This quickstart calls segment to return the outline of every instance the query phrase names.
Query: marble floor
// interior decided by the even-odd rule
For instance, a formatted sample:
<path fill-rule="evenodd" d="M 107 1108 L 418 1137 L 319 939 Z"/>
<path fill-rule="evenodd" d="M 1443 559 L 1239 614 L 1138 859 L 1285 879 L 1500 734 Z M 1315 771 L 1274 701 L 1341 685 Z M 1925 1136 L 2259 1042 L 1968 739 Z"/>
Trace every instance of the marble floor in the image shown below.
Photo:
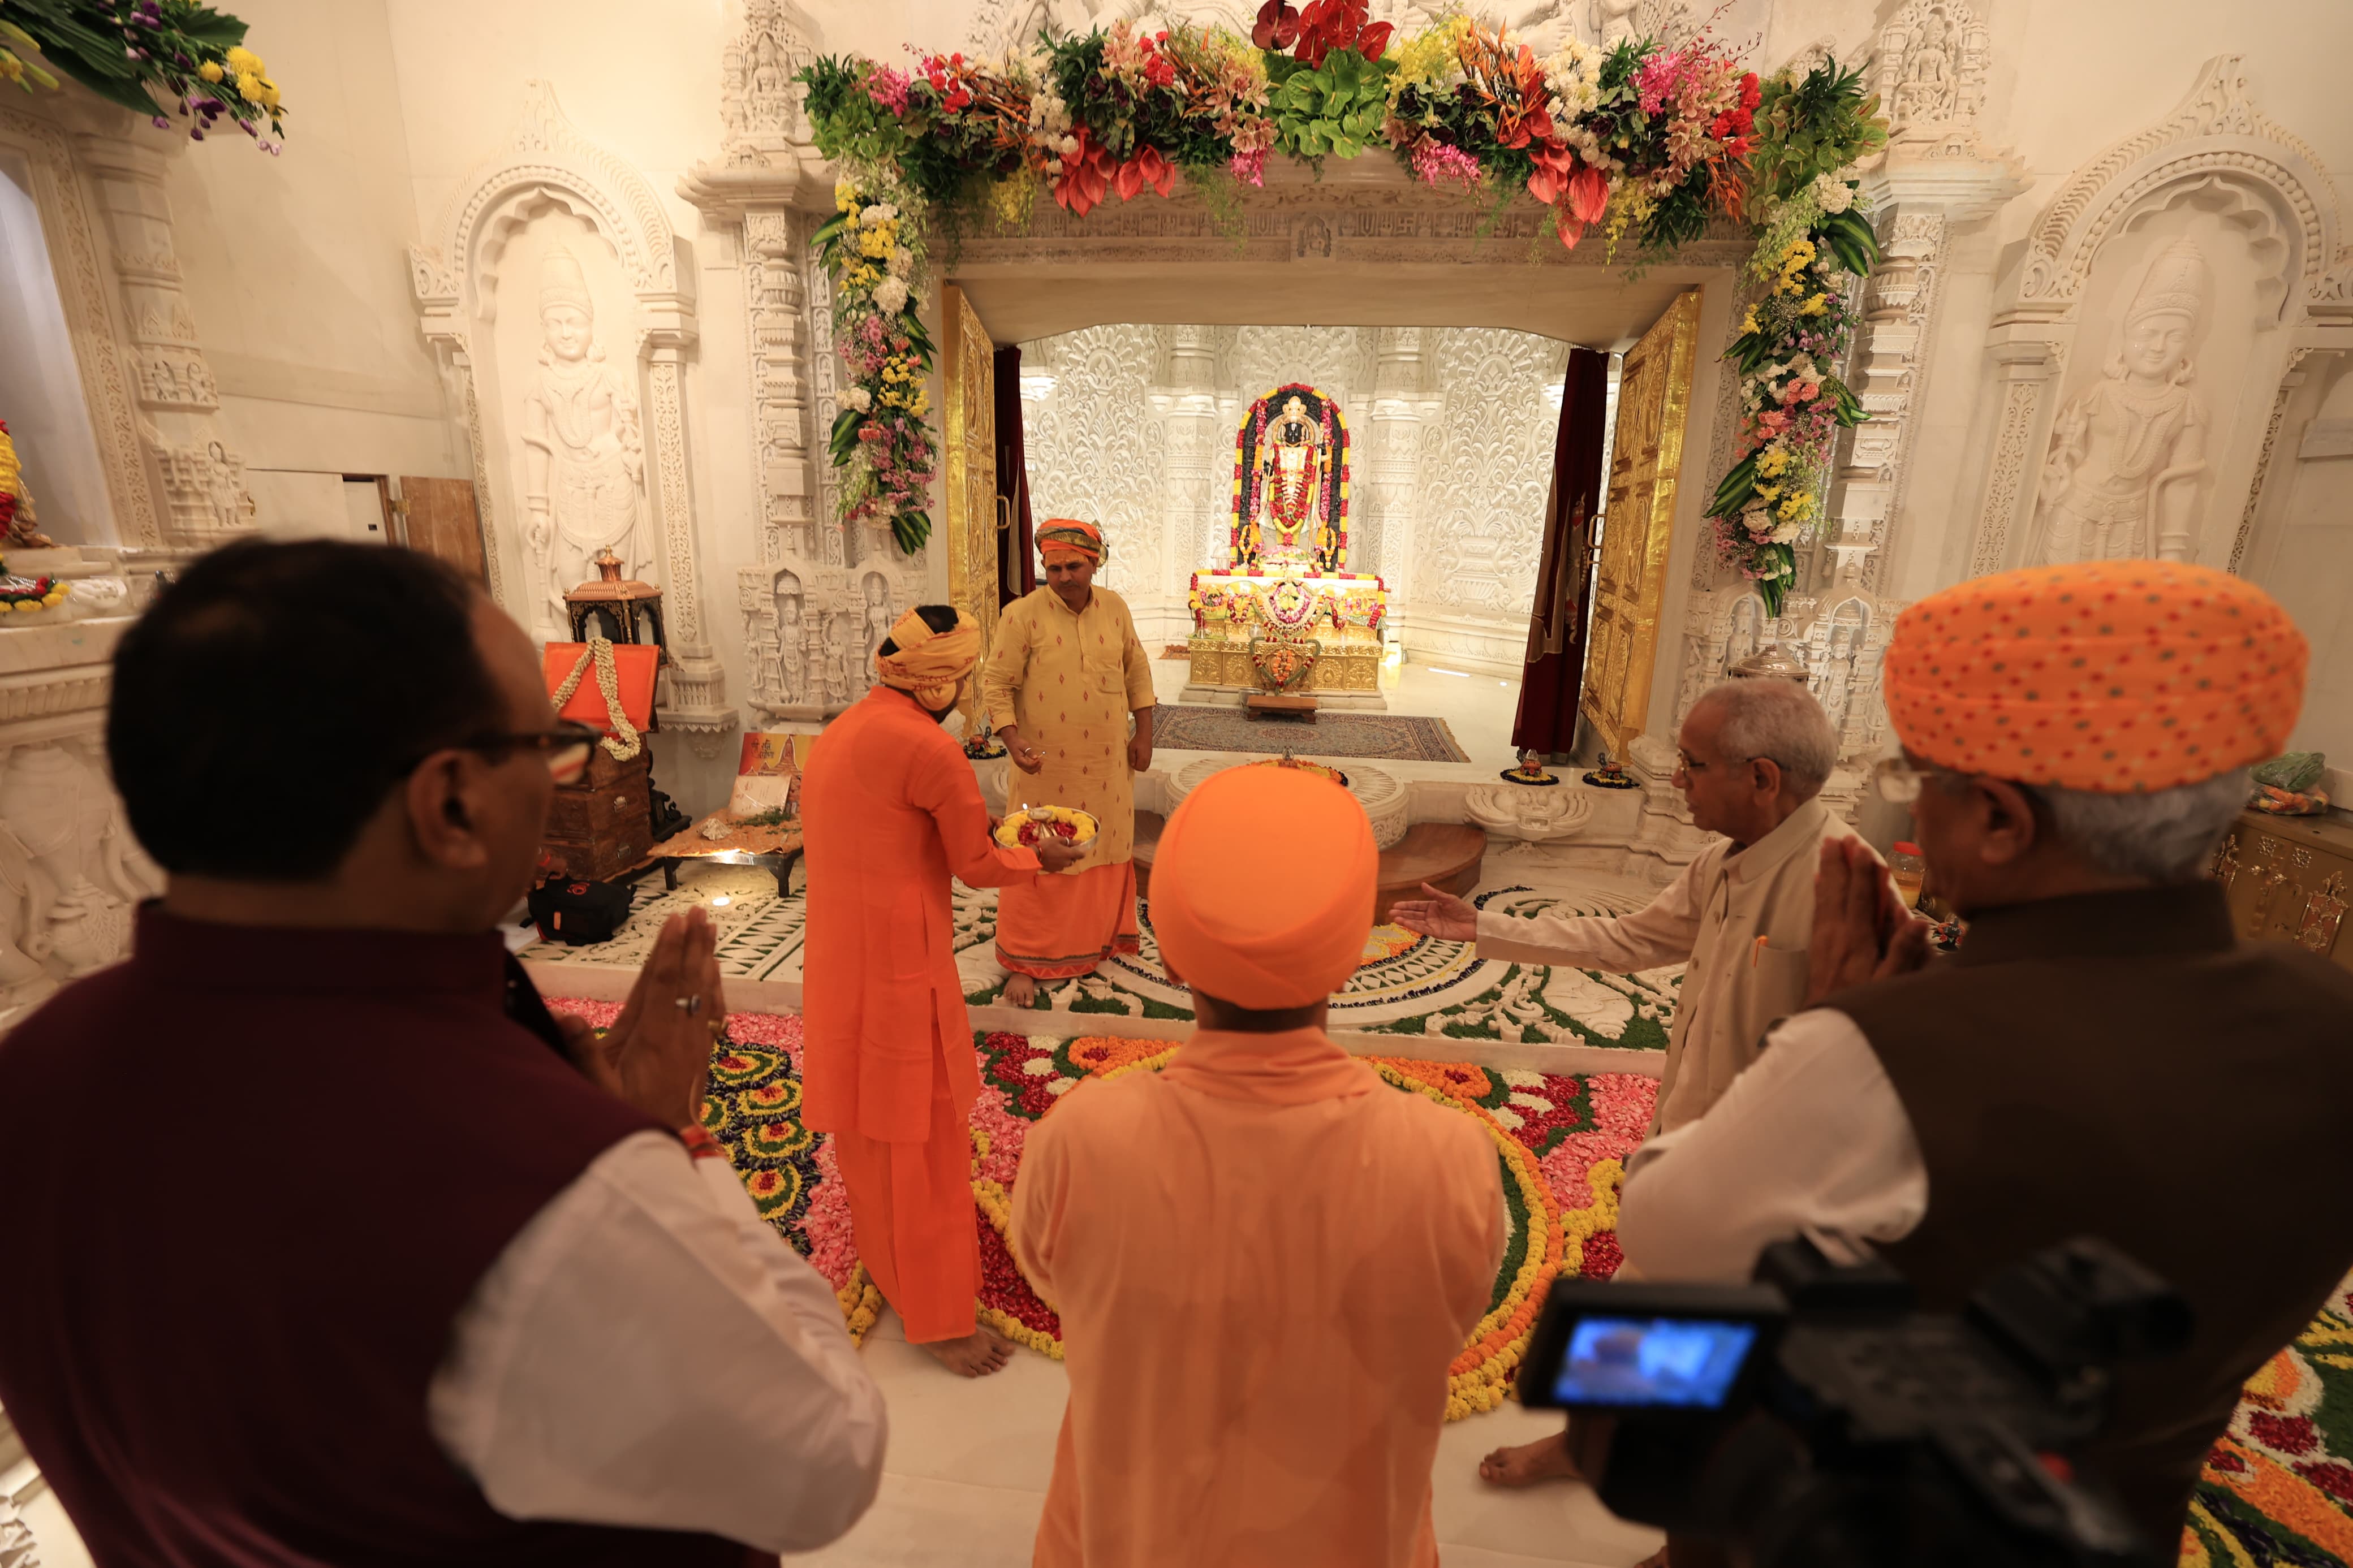
<path fill-rule="evenodd" d="M 839 1568 L 1028 1568 L 1068 1387 L 1062 1363 L 1020 1350 L 1003 1372 L 983 1381 L 953 1378 L 923 1352 L 906 1344 L 896 1316 L 887 1312 L 865 1341 L 862 1354 L 890 1404 L 892 1433 L 881 1490 L 871 1511 L 843 1540 L 824 1551 L 786 1560 Z M 1433 1474 L 1435 1530 L 1446 1568 L 1531 1568 L 1552 1564 L 1625 1568 L 1658 1549 L 1659 1533 L 1615 1519 L 1584 1486 L 1558 1482 L 1515 1493 L 1487 1487 L 1475 1476 L 1478 1458 L 1497 1445 L 1528 1440 L 1557 1428 L 1559 1419 L 1510 1405 L 1445 1426 Z"/>

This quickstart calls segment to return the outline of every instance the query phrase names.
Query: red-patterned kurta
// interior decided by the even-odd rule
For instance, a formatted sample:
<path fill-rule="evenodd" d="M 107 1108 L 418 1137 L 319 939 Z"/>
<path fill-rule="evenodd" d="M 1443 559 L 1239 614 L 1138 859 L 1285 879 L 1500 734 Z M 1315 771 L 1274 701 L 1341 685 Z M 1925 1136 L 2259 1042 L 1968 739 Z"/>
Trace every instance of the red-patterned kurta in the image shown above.
<path fill-rule="evenodd" d="M 1046 758 L 1037 775 L 1009 772 L 1008 811 L 1031 805 L 1054 805 L 1088 811 L 1101 823 L 1099 837 L 1073 870 L 1000 895 L 998 959 L 1011 969 L 1046 980 L 1087 973 L 1112 952 L 1137 950 L 1133 864 L 1134 785 L 1127 753 L 1131 712 L 1154 706 L 1151 666 L 1123 598 L 1096 585 L 1083 612 L 1074 612 L 1044 584 L 1004 610 L 982 678 L 983 700 L 993 726 L 1012 726 Z"/>

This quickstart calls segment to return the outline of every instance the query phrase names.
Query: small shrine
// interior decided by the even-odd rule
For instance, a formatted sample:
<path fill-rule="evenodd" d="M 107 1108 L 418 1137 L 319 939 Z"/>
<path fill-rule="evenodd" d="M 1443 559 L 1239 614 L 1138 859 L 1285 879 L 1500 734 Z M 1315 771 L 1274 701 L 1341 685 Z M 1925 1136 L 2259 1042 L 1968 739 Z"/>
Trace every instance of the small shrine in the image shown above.
<path fill-rule="evenodd" d="M 1187 701 L 1229 701 L 1256 694 L 1310 697 L 1335 707 L 1386 708 L 1377 688 L 1388 592 L 1379 576 L 1348 572 L 1349 433 L 1339 404 L 1310 384 L 1286 383 L 1251 403 L 1235 436 L 1230 542 L 1223 569 L 1194 573 L 1187 599 L 1193 619 Z"/>

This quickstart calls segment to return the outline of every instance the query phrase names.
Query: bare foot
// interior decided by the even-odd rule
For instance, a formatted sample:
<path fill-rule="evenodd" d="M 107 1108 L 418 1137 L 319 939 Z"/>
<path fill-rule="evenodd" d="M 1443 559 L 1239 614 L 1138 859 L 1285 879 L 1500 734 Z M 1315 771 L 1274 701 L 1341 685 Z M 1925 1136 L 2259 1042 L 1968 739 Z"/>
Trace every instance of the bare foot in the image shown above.
<path fill-rule="evenodd" d="M 1526 1487 L 1544 1480 L 1580 1479 L 1567 1450 L 1565 1433 L 1556 1434 L 1528 1444 L 1494 1450 L 1480 1461 L 1479 1476 L 1491 1484 L 1510 1488 Z"/>
<path fill-rule="evenodd" d="M 921 1343 L 920 1348 L 933 1355 L 950 1370 L 964 1377 L 983 1377 L 1001 1370 L 1010 1358 L 1010 1344 L 986 1329 L 980 1329 L 963 1338 Z"/>
<path fill-rule="evenodd" d="M 1006 1005 L 1027 1008 L 1032 1005 L 1037 994 L 1037 981 L 1029 975 L 1017 972 L 1009 974 L 999 1000 Z"/>

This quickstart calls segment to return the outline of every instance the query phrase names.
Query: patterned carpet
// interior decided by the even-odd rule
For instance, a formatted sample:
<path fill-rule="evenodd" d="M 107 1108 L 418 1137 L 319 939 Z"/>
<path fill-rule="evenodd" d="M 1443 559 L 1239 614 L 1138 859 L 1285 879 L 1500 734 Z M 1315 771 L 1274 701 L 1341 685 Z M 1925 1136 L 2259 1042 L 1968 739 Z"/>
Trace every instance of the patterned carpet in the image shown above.
<path fill-rule="evenodd" d="M 1404 1035 L 1663 1050 L 1682 977 L 1681 965 L 1630 975 L 1478 959 L 1469 945 L 1419 937 L 1393 925 L 1371 932 L 1362 966 L 1333 1005 L 1334 1027 Z M 673 892 L 653 876 L 638 885 L 633 916 L 611 942 L 578 948 L 538 942 L 524 954 L 538 963 L 633 969 L 643 963 L 664 919 L 700 903 L 718 926 L 720 967 L 730 980 L 800 983 L 806 902 L 800 895 L 778 900 L 770 875 L 756 868 L 699 868 Z M 1089 1031 L 1089 1018 L 1113 1015 L 1178 1024 L 1190 1022 L 1189 994 L 1166 981 L 1145 909 L 1140 909 L 1142 951 L 1109 961 L 1094 974 L 1042 987 L 1037 1026 L 1040 1032 L 1073 1037 Z M 955 888 L 953 942 L 968 998 L 975 1005 L 995 1002 L 1005 979 L 994 958 L 997 893 Z M 1554 897 L 1514 887 L 1482 894 L 1476 902 L 1513 913 L 1615 914 L 1631 907 L 1613 896 Z"/>
<path fill-rule="evenodd" d="M 1624 1159 L 1639 1143 L 1654 1105 L 1656 1080 L 1639 1075 L 1491 1074 L 1470 1065 L 1375 1059 L 1385 1079 L 1479 1119 L 1495 1140 L 1514 1231 L 1486 1320 L 1452 1370 L 1450 1419 L 1494 1407 L 1516 1365 L 1544 1285 L 1561 1273 L 1607 1278 L 1620 1262 L 1613 1224 Z M 2229 1433 L 2211 1455 L 2181 1545 L 2182 1568 L 2332 1568 L 2353 1561 L 2353 1278 L 2348 1278 L 2311 1326 L 2249 1382 Z M 802 1026 L 797 1017 L 736 1012 L 714 1054 L 706 1115 L 763 1215 L 834 1285 L 853 1336 L 871 1329 L 882 1303 L 858 1259 L 845 1196 L 826 1140 L 800 1124 Z M 975 1037 L 984 1085 L 972 1114 L 976 1221 L 984 1263 L 983 1315 L 1008 1337 L 1059 1357 L 1059 1322 L 1020 1277 L 1002 1236 L 1026 1132 L 1079 1080 L 1159 1068 L 1170 1043 L 1086 1037 L 1069 1040 L 1000 1033 Z M 618 1014 L 615 1004 L 551 998 L 551 1005 L 605 1026 Z"/>
<path fill-rule="evenodd" d="M 1479 1121 L 1494 1142 L 1513 1228 L 1487 1313 L 1451 1371 L 1449 1419 L 1493 1408 L 1504 1396 L 1551 1279 L 1564 1273 L 1608 1277 L 1620 1258 L 1613 1229 L 1624 1160 L 1640 1142 L 1654 1109 L 1657 1080 L 1641 1074 L 1554 1075 L 1487 1071 L 1472 1065 L 1375 1059 L 1373 1065 L 1396 1089 L 1423 1095 Z M 802 1034 L 798 1017 L 736 1012 L 714 1053 L 705 1114 L 763 1216 L 833 1285 L 854 1337 L 871 1329 L 882 1302 L 858 1258 L 847 1203 L 828 1141 L 800 1122 Z M 980 1316 L 1008 1338 L 1060 1359 L 1060 1323 L 1022 1277 L 1004 1239 L 1027 1131 L 1082 1079 L 1157 1069 L 1176 1048 L 1174 1042 L 1087 1037 L 1069 1041 L 997 1032 L 974 1039 L 983 1086 L 971 1117 L 976 1224 L 985 1275 Z M 551 998 L 551 1005 L 607 1026 L 619 1011 L 616 1004 Z"/>
<path fill-rule="evenodd" d="M 1155 710 L 1154 741 L 1158 749 L 1270 753 L 1296 751 L 1319 757 L 1460 763 L 1470 760 L 1443 719 L 1424 716 L 1320 711 L 1312 725 L 1280 720 L 1250 721 L 1240 707 L 1163 704 Z"/>

